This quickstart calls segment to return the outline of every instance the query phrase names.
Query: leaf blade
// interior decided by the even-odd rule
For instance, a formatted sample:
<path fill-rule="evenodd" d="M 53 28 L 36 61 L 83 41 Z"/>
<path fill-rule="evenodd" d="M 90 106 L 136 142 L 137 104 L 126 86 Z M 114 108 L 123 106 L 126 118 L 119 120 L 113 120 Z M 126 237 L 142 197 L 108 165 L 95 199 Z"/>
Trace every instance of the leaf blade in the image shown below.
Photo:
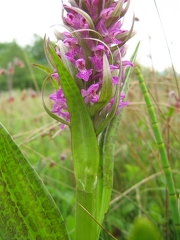
<path fill-rule="evenodd" d="M 67 240 L 69 239 L 67 231 L 65 227 L 64 221 L 58 209 L 48 191 L 35 171 L 23 155 L 18 147 L 2 124 L 0 124 L 0 194 L 0 229 L 3 239 L 17 239 L 22 240 L 26 238 L 37 239 L 41 237 L 53 236 L 54 238 L 58 237 L 63 240 Z"/>
<path fill-rule="evenodd" d="M 56 67 L 59 76 L 62 89 L 67 102 L 68 108 L 70 115 L 71 141 L 72 147 L 72 153 L 75 167 L 74 167 L 77 186 L 78 189 L 87 192 L 92 192 L 96 181 L 98 169 L 99 159 L 99 153 L 97 141 L 92 122 L 85 104 L 84 101 L 76 84 L 67 70 L 56 54 L 52 46 L 49 46 L 49 51 Z"/>

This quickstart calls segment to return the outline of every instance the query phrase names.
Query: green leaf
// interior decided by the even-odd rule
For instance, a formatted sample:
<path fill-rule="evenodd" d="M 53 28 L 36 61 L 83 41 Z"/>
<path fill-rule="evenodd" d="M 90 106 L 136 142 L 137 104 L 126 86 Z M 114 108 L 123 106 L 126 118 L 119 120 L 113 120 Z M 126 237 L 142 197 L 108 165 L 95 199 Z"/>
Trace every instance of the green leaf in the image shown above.
<path fill-rule="evenodd" d="M 48 47 L 50 43 L 50 39 L 45 37 L 47 36 L 45 34 L 43 43 L 44 51 L 45 55 L 48 62 L 50 66 L 54 69 L 55 68 L 52 58 L 51 60 L 51 55 L 49 54 Z"/>
<path fill-rule="evenodd" d="M 72 146 L 72 152 L 74 163 L 74 168 L 76 180 L 76 185 L 79 190 L 87 192 L 92 192 L 95 186 L 96 182 L 99 160 L 99 153 L 97 141 L 92 122 L 90 117 L 86 106 L 78 88 L 75 82 L 62 63 L 56 54 L 53 47 L 49 46 L 49 51 L 56 67 L 59 76 L 62 89 L 67 102 L 68 108 L 70 115 L 71 142 Z"/>
<path fill-rule="evenodd" d="M 127 12 L 130 5 L 131 0 L 130 2 L 130 0 L 128 1 L 127 2 L 127 3 L 124 9 L 123 8 L 123 12 L 122 10 L 120 16 L 122 18 L 126 13 Z"/>
<path fill-rule="evenodd" d="M 52 69 L 48 67 L 38 64 L 33 64 L 31 65 L 43 71 L 48 74 L 49 74 L 53 73 Z"/>
<path fill-rule="evenodd" d="M 20 240 L 29 239 L 54 239 L 65 240 L 69 239 L 65 224 L 61 215 L 51 196 L 35 171 L 23 155 L 22 153 L 5 128 L 0 123 L 0 201 L 0 236 L 4 239 L 16 239 Z"/>
<path fill-rule="evenodd" d="M 127 97 L 129 87 L 130 79 L 130 75 L 132 71 L 132 69 L 130 66 L 125 72 L 125 77 L 124 84 L 122 90 L 122 91 L 126 96 Z M 140 41 L 139 41 L 135 49 L 135 50 L 132 55 L 130 60 L 133 64 L 135 62 L 137 55 L 140 44 Z"/>

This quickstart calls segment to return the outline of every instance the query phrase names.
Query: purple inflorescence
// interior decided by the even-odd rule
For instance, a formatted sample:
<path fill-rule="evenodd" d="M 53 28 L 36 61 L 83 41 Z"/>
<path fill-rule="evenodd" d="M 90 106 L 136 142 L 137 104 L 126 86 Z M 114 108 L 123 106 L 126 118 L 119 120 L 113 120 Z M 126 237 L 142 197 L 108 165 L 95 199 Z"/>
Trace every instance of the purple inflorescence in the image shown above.
<path fill-rule="evenodd" d="M 124 79 L 124 71 L 126 67 L 132 67 L 132 62 L 123 59 L 126 52 L 126 48 L 125 44 L 130 37 L 132 37 L 132 31 L 123 30 L 122 19 L 129 7 L 129 0 L 87 0 L 81 1 L 75 0 L 71 0 L 69 5 L 65 4 L 63 6 L 63 19 L 64 25 L 67 30 L 58 35 L 56 47 L 56 51 L 61 60 L 67 61 L 71 69 L 72 67 L 71 76 L 75 79 L 85 103 L 89 108 L 99 101 L 105 76 L 104 77 L 105 68 L 108 68 L 110 72 L 110 80 L 112 85 L 112 89 L 117 88 L 117 86 L 121 89 Z M 70 122 L 70 116 L 65 98 L 60 85 L 57 92 L 50 95 L 50 99 L 54 101 L 52 112 L 56 114 L 68 122 Z M 112 90 L 112 96 L 98 112 L 105 111 L 107 115 L 111 110 L 116 98 L 115 95 L 117 91 Z M 123 101 L 125 94 L 119 91 L 119 100 L 116 111 L 117 115 L 119 109 L 125 107 L 128 103 Z M 51 76 L 59 82 L 61 81 L 56 71 Z M 108 66 L 103 64 L 104 54 L 108 62 Z"/>

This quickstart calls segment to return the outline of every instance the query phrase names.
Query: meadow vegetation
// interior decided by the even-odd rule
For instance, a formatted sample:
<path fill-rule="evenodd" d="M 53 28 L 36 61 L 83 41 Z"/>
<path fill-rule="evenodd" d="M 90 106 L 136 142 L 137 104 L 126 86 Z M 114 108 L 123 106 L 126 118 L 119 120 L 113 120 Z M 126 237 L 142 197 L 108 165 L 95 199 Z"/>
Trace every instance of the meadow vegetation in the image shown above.
<path fill-rule="evenodd" d="M 34 68 L 31 69 L 30 63 L 40 63 L 44 64 L 45 58 L 40 54 L 44 51 L 40 45 L 41 39 L 36 40 L 34 46 L 28 46 L 22 50 L 16 43 L 0 44 L 0 59 L 4 59 L 0 67 L 5 68 L 10 60 L 15 56 L 19 57 L 25 64 L 25 68 L 19 69 L 14 73 L 13 94 L 13 100 L 9 102 L 9 94 L 7 90 L 6 76 L 0 75 L 0 121 L 8 130 L 13 137 L 24 154 L 36 170 L 52 195 L 66 222 L 72 237 L 74 233 L 74 204 L 75 182 L 73 172 L 73 162 L 71 156 L 71 148 L 70 133 L 67 127 L 61 131 L 59 123 L 52 119 L 45 111 L 42 104 L 41 91 L 41 87 L 44 77 L 42 73 Z M 114 183 L 113 192 L 111 203 L 103 225 L 107 231 L 120 240 L 126 239 L 135 219 L 139 216 L 146 216 L 159 230 L 165 239 L 174 239 L 174 234 L 167 191 L 165 187 L 165 181 L 159 159 L 157 147 L 153 135 L 147 111 L 137 79 L 133 71 L 131 78 L 130 86 L 127 99 L 130 103 L 124 110 L 118 132 L 115 156 Z M 170 164 L 172 168 L 178 195 L 180 192 L 180 163 L 179 159 L 180 133 L 179 129 L 180 123 L 180 104 L 178 98 L 175 98 L 173 92 L 178 96 L 176 81 L 170 68 L 161 73 L 155 72 L 143 66 L 138 66 L 140 67 L 153 102 L 157 114 L 158 120 L 166 147 Z M 6 52 L 12 46 L 16 46 L 17 50 L 10 55 L 6 55 L 3 51 L 5 44 L 7 46 Z M 51 103 L 48 98 L 49 88 L 44 97 L 47 106 L 51 109 Z M 106 232 L 102 230 L 101 239 L 108 240 L 110 238 Z M 26 59 L 22 51 L 26 51 Z"/>

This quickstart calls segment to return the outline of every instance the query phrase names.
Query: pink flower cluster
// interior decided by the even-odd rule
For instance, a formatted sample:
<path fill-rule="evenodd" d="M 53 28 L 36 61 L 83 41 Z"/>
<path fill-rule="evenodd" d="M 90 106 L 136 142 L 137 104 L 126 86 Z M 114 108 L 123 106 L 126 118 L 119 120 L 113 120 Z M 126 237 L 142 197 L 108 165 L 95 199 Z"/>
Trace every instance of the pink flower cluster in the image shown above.
<path fill-rule="evenodd" d="M 67 30 L 58 35 L 57 43 L 56 47 L 57 53 L 61 60 L 64 59 L 71 66 L 73 70 L 71 74 L 78 84 L 80 91 L 86 105 L 91 106 L 99 100 L 103 83 L 104 76 L 103 75 L 103 57 L 105 53 L 108 60 L 111 77 L 112 87 L 116 87 L 119 83 L 119 90 L 122 85 L 124 78 L 124 71 L 126 67 L 132 67 L 132 62 L 123 60 L 126 50 L 125 42 L 133 35 L 131 31 L 123 30 L 121 20 L 128 9 L 129 4 L 129 0 L 121 0 L 117 1 L 113 0 L 86 0 L 82 1 L 76 0 L 71 0 L 70 5 L 64 4 L 63 7 L 63 22 Z M 50 95 L 50 97 L 55 103 L 52 112 L 69 122 L 70 118 L 65 98 L 62 91 L 61 86 L 60 85 L 57 92 Z M 127 102 L 123 102 L 125 95 L 121 92 L 119 95 L 120 98 L 116 113 L 118 113 L 118 110 L 128 104 Z M 104 108 L 107 112 L 107 115 L 111 110 L 115 97 L 114 94 Z M 60 80 L 56 71 L 52 75 L 53 78 Z M 62 52 L 60 49 L 66 49 Z"/>

